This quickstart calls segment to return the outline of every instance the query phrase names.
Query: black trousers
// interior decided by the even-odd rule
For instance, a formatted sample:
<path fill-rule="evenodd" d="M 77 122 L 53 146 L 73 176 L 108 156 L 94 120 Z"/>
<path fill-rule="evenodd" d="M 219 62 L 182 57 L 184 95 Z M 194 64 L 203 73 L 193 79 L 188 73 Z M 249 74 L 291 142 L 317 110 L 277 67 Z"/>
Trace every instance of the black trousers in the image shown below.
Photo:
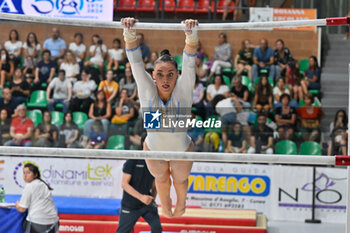
<path fill-rule="evenodd" d="M 118 226 L 117 233 L 130 233 L 133 229 L 133 228 L 137 221 L 140 217 L 143 217 L 146 222 L 150 225 L 152 233 L 161 233 L 162 231 L 160 220 L 158 213 L 157 205 L 154 202 L 149 205 L 141 208 L 140 209 L 130 210 L 122 207 L 120 210 L 119 222 Z"/>
<path fill-rule="evenodd" d="M 47 225 L 43 225 L 30 222 L 26 220 L 25 220 L 23 224 L 24 230 L 25 233 L 58 233 L 59 229 L 59 222 L 55 223 L 56 224 Z"/>
<path fill-rule="evenodd" d="M 73 112 L 75 111 L 79 111 L 84 112 L 87 114 L 88 114 L 90 106 L 93 101 L 90 97 L 84 99 L 80 99 L 76 97 L 71 100 L 71 102 L 70 107 Z"/>

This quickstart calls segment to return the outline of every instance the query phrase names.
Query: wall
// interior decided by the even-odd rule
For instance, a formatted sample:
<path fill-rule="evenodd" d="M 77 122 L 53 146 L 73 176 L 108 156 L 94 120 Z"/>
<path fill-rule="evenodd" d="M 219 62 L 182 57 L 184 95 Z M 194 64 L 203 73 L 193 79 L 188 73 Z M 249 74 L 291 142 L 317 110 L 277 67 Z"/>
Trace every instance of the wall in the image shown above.
<path fill-rule="evenodd" d="M 296 59 L 304 59 L 311 55 L 315 55 L 317 58 L 318 52 L 317 48 L 318 38 L 316 32 L 282 31 L 228 31 L 227 33 L 229 42 L 233 48 L 233 54 L 236 55 L 241 45 L 241 41 L 244 39 L 249 38 L 253 44 L 259 44 L 259 40 L 262 38 L 267 38 L 271 46 L 274 47 L 274 43 L 277 39 L 281 38 L 285 41 L 285 45 L 289 48 Z M 150 46 L 151 51 L 160 51 L 165 48 L 169 49 L 172 55 L 182 54 L 184 43 L 184 33 L 180 31 L 161 31 L 139 30 L 145 34 L 145 43 Z M 100 28 L 59 26 L 63 38 L 68 42 L 72 41 L 75 32 L 83 32 L 85 39 L 85 44 L 90 46 L 91 40 L 91 35 L 95 34 L 99 34 L 108 47 L 110 47 L 114 38 L 118 38 L 122 39 L 122 30 L 118 29 L 104 29 Z M 6 22 L 4 21 L 0 23 L 2 34 L 0 38 L 0 43 L 3 44 L 8 38 L 9 31 L 14 28 L 18 30 L 20 34 L 20 40 L 25 41 L 28 32 L 32 31 L 36 33 L 41 44 L 46 38 L 50 36 L 52 25 L 26 24 L 28 23 Z M 214 49 L 217 44 L 219 31 L 200 31 L 199 36 L 203 49 L 209 56 L 213 54 Z"/>

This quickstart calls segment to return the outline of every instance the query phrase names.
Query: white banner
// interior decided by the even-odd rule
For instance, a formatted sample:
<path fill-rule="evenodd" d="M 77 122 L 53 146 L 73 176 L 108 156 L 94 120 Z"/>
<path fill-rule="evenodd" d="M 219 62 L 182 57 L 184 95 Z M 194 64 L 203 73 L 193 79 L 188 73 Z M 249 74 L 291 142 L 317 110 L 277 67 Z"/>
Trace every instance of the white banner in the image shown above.
<path fill-rule="evenodd" d="M 273 8 L 262 8 L 252 7 L 250 8 L 249 9 L 249 22 L 264 22 L 273 21 Z M 256 30 L 272 30 L 272 28 L 260 28 L 258 29 L 253 29 Z"/>

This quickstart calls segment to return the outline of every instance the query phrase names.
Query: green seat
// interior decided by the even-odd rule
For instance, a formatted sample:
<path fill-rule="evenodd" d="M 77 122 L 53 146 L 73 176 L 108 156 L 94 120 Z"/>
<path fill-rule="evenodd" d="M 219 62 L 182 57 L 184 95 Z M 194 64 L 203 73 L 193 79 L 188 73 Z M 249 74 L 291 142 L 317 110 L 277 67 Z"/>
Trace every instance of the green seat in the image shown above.
<path fill-rule="evenodd" d="M 320 144 L 316 142 L 312 141 L 305 141 L 307 142 L 303 142 L 300 146 L 300 149 L 299 154 L 302 155 L 322 155 L 322 150 Z"/>
<path fill-rule="evenodd" d="M 63 109 L 64 105 L 63 103 L 57 103 L 55 106 L 55 108 L 59 109 Z"/>
<path fill-rule="evenodd" d="M 219 128 L 215 128 L 215 122 L 218 120 L 220 120 L 220 117 L 216 115 L 211 115 L 213 116 L 209 116 L 206 121 L 209 120 L 211 122 L 215 121 L 214 122 L 214 126 L 212 127 L 204 127 L 203 125 L 204 129 L 204 134 L 205 134 L 209 132 L 215 132 L 219 134 L 220 136 L 222 132 L 222 128 L 221 127 Z"/>
<path fill-rule="evenodd" d="M 252 92 L 253 94 L 254 90 L 251 80 L 248 76 L 240 76 L 242 77 L 242 81 L 241 81 L 243 85 L 245 85 L 248 89 L 251 94 Z"/>
<path fill-rule="evenodd" d="M 198 115 L 196 115 L 195 118 L 196 121 L 203 121 L 202 117 Z"/>
<path fill-rule="evenodd" d="M 46 91 L 42 90 L 38 90 L 36 91 L 35 91 L 31 94 L 29 102 L 27 103 L 27 107 L 30 108 L 47 108 L 47 104 Z"/>
<path fill-rule="evenodd" d="M 233 73 L 233 69 L 231 68 L 224 68 L 223 67 L 222 72 L 223 75 L 232 76 Z"/>
<path fill-rule="evenodd" d="M 42 122 L 42 114 L 40 110 L 31 110 L 33 111 L 28 111 L 26 114 L 26 116 L 30 118 L 33 122 L 34 123 L 34 127 L 35 127 Z"/>
<path fill-rule="evenodd" d="M 61 112 L 57 111 L 53 111 L 49 114 L 51 114 L 51 123 L 57 126 L 59 126 L 63 124 L 64 114 Z"/>
<path fill-rule="evenodd" d="M 209 57 L 206 56 L 202 58 L 204 59 L 202 60 L 203 64 L 207 63 L 209 61 Z"/>
<path fill-rule="evenodd" d="M 302 75 L 309 66 L 309 59 L 302 59 L 304 60 L 300 60 L 299 63 L 299 70 Z"/>
<path fill-rule="evenodd" d="M 305 106 L 305 102 L 304 99 L 301 99 L 299 102 L 299 107 Z M 312 106 L 316 106 L 319 107 L 319 102 L 318 101 L 314 101 L 314 104 L 313 102 Z"/>
<path fill-rule="evenodd" d="M 263 68 L 264 69 L 260 69 L 259 74 L 262 75 L 263 74 L 268 75 L 269 71 L 268 70 Z"/>
<path fill-rule="evenodd" d="M 293 155 L 297 155 L 297 148 L 296 144 L 292 141 L 288 140 L 282 140 L 277 143 L 275 147 L 275 154 L 280 154 Z"/>
<path fill-rule="evenodd" d="M 87 114 L 83 112 L 73 112 L 72 118 L 73 116 L 73 121 L 77 124 L 80 129 L 81 129 L 85 126 L 84 125 L 88 118 Z"/>
<path fill-rule="evenodd" d="M 120 150 L 124 150 L 125 148 L 125 147 L 124 143 L 125 139 L 124 135 L 114 135 L 110 137 L 109 137 L 106 148 L 109 149 Z"/>
<path fill-rule="evenodd" d="M 176 55 L 175 57 L 174 55 L 174 59 L 176 62 L 178 67 L 178 71 L 181 71 L 182 70 L 182 66 L 183 56 L 181 55 Z"/>
<path fill-rule="evenodd" d="M 224 75 L 223 74 L 223 79 L 225 84 L 229 87 L 230 87 L 230 78 L 228 76 Z"/>
<path fill-rule="evenodd" d="M 307 90 L 310 92 L 308 93 L 310 93 L 314 95 L 314 96 L 318 96 L 320 92 L 321 91 L 316 89 Z"/>

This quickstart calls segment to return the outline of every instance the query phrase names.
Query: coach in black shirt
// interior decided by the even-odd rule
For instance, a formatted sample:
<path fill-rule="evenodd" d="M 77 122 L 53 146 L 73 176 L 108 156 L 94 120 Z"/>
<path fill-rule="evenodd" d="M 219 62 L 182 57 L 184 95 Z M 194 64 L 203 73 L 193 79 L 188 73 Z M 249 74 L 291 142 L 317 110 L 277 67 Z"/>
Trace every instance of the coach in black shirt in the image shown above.
<path fill-rule="evenodd" d="M 118 229 L 117 228 L 117 233 L 130 233 L 139 218 L 143 217 L 146 222 L 150 225 L 152 233 L 161 233 L 162 231 L 156 203 L 154 201 L 156 194 L 154 178 L 150 173 L 144 160 L 127 160 L 123 166 L 122 187 L 124 191 L 121 206 Z M 142 144 L 145 137 L 142 137 Z"/>

